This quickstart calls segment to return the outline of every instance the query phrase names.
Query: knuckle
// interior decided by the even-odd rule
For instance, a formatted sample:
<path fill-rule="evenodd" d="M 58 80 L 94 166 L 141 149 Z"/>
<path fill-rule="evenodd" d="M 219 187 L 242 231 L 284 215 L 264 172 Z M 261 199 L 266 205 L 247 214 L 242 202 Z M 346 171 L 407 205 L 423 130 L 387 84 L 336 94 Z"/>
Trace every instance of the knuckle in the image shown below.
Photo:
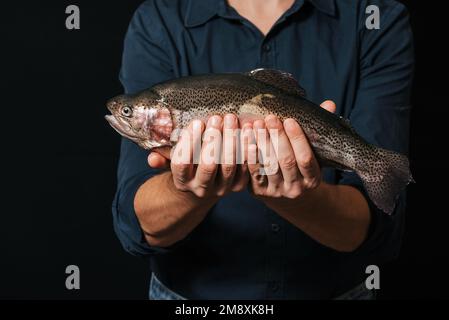
<path fill-rule="evenodd" d="M 257 168 L 251 168 L 250 171 L 250 175 L 252 179 L 257 181 L 261 179 L 262 178 L 259 171 L 259 167 Z"/>
<path fill-rule="evenodd" d="M 292 155 L 288 155 L 279 160 L 279 163 L 281 167 L 288 169 L 292 169 L 296 167 L 297 167 L 297 165 L 296 158 Z"/>
<path fill-rule="evenodd" d="M 206 196 L 206 189 L 205 189 L 201 187 L 197 187 L 192 190 L 192 192 L 199 198 L 205 198 Z"/>
<path fill-rule="evenodd" d="M 282 194 L 280 189 L 279 186 L 271 184 L 267 189 L 267 193 L 266 191 L 267 196 L 268 196 L 272 198 L 278 198 L 282 197 Z"/>
<path fill-rule="evenodd" d="M 181 188 L 185 187 L 185 181 L 182 180 L 185 180 L 179 177 L 174 177 L 173 181 L 175 186 L 177 189 L 181 189 Z"/>
<path fill-rule="evenodd" d="M 274 198 L 275 199 L 279 199 L 283 197 L 283 195 L 278 191 L 275 192 L 271 194 L 270 193 L 270 197 Z"/>
<path fill-rule="evenodd" d="M 306 189 L 314 189 L 318 187 L 320 183 L 320 179 L 316 178 L 312 178 L 304 181 L 304 182 Z"/>
<path fill-rule="evenodd" d="M 307 170 L 312 169 L 314 164 L 313 158 L 311 155 L 308 155 L 301 157 L 298 162 L 300 167 L 301 167 Z"/>
<path fill-rule="evenodd" d="M 300 141 L 301 142 L 305 140 L 306 140 L 306 135 L 305 137 L 304 131 L 303 133 L 301 129 L 300 131 L 295 133 L 290 136 L 290 140 L 296 141 Z"/>
<path fill-rule="evenodd" d="M 259 170 L 258 165 L 248 165 L 248 171 L 251 177 L 254 177 L 258 175 L 259 174 Z"/>
<path fill-rule="evenodd" d="M 294 199 L 299 198 L 302 194 L 302 189 L 300 185 L 298 184 L 294 184 L 296 185 L 293 185 L 288 188 L 285 196 L 290 199 Z"/>
<path fill-rule="evenodd" d="M 226 195 L 227 192 L 225 188 L 220 188 L 220 189 L 216 191 L 216 195 L 219 197 L 224 197 L 222 196 Z"/>
<path fill-rule="evenodd" d="M 175 185 L 178 189 L 185 188 L 186 188 L 188 183 L 188 179 L 187 176 L 183 175 L 173 175 L 173 181 Z"/>
<path fill-rule="evenodd" d="M 172 161 L 171 168 L 173 172 L 182 172 L 186 171 L 189 167 L 189 165 L 188 164 L 178 163 L 173 163 Z"/>
<path fill-rule="evenodd" d="M 297 198 L 299 196 L 293 192 L 290 191 L 288 192 L 284 195 L 285 198 L 290 199 L 292 200 Z"/>
<path fill-rule="evenodd" d="M 235 168 L 233 165 L 222 165 L 221 167 L 222 175 L 227 178 L 231 176 L 234 172 Z"/>
<path fill-rule="evenodd" d="M 252 177 L 252 181 L 253 185 L 256 185 L 262 187 L 265 183 L 265 176 L 261 175 L 255 175 Z"/>
<path fill-rule="evenodd" d="M 216 169 L 216 165 L 212 164 L 204 164 L 200 166 L 201 173 L 206 176 L 210 176 L 214 175 Z"/>
<path fill-rule="evenodd" d="M 174 179 L 174 184 L 177 189 L 177 190 L 182 191 L 188 191 L 188 188 L 185 182 L 184 181 L 180 181 L 179 177 Z"/>

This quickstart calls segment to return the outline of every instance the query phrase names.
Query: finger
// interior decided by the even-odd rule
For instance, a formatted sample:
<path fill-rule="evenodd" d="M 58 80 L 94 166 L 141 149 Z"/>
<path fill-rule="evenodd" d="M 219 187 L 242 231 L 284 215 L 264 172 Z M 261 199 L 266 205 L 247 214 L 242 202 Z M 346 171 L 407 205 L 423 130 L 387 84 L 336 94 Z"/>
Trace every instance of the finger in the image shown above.
<path fill-rule="evenodd" d="M 267 129 L 265 125 L 265 121 L 258 121 L 254 123 L 254 129 L 256 132 L 256 140 L 260 158 L 259 161 L 263 166 L 263 173 L 267 174 L 268 185 L 272 184 L 276 188 L 281 184 L 282 180 L 282 176 L 279 167 L 278 161 L 276 157 L 275 151 L 271 143 L 269 134 Z"/>
<path fill-rule="evenodd" d="M 231 184 L 232 186 L 233 181 L 236 171 L 236 132 L 238 125 L 238 120 L 236 116 L 232 114 L 228 114 L 224 116 L 223 127 L 223 140 L 221 158 L 221 163 L 219 167 L 219 173 L 217 177 L 217 188 L 218 186 L 217 194 L 222 195 L 229 191 Z"/>
<path fill-rule="evenodd" d="M 266 126 L 270 135 L 270 140 L 278 161 L 282 174 L 284 182 L 286 188 L 290 187 L 292 183 L 299 181 L 300 175 L 295 155 L 286 132 L 284 131 L 284 127 L 281 121 L 277 117 L 273 115 L 268 115 L 265 119 Z"/>
<path fill-rule="evenodd" d="M 151 168 L 164 168 L 168 167 L 169 161 L 163 156 L 156 152 L 151 152 L 148 157 L 148 162 Z"/>
<path fill-rule="evenodd" d="M 167 159 L 170 159 L 171 157 L 171 152 L 172 148 L 170 147 L 157 147 L 159 148 L 155 148 L 151 151 L 157 153 Z"/>
<path fill-rule="evenodd" d="M 201 132 L 203 131 L 204 127 L 203 122 L 196 120 L 190 123 L 188 127 L 182 131 L 180 138 L 176 146 L 173 148 L 171 166 L 172 173 L 175 184 L 177 187 L 187 185 L 192 179 L 194 175 L 194 170 L 192 158 L 193 156 L 193 151 L 194 137 L 193 133 L 195 128 Z"/>
<path fill-rule="evenodd" d="M 253 185 L 253 190 L 258 187 L 264 186 L 267 182 L 266 177 L 260 174 L 261 165 L 258 160 L 258 151 L 255 134 L 256 130 L 255 125 L 259 127 L 263 125 L 260 124 L 260 120 L 254 122 L 252 126 L 248 126 L 244 128 L 242 137 L 244 148 L 244 152 L 245 161 L 247 164 L 248 170 L 250 177 L 251 185 Z"/>
<path fill-rule="evenodd" d="M 220 160 L 222 136 L 221 134 L 222 128 L 222 117 L 214 115 L 208 120 L 205 132 L 204 133 L 203 145 L 201 151 L 200 163 L 197 168 L 195 179 L 196 188 L 201 189 L 200 192 L 205 192 L 205 189 L 212 187 L 216 176 L 218 164 Z"/>
<path fill-rule="evenodd" d="M 263 164 L 264 160 L 260 151 L 260 146 L 258 140 L 262 137 L 265 130 L 264 121 L 262 120 L 256 120 L 253 124 L 253 130 L 254 140 L 249 143 L 247 147 L 248 151 L 247 155 L 248 159 L 248 167 L 250 179 L 250 186 L 253 193 L 257 195 L 261 195 L 265 194 L 268 185 L 268 181 L 267 176 L 264 171 Z M 262 141 L 260 144 L 263 145 Z"/>
<path fill-rule="evenodd" d="M 266 188 L 268 184 L 267 176 L 265 174 L 261 174 L 261 164 L 257 160 L 253 161 L 248 160 L 248 166 L 250 185 L 254 193 L 258 194 L 262 194 Z M 254 159 L 258 152 L 258 148 L 256 144 L 252 143 L 248 145 L 248 156 L 254 155 Z"/>
<path fill-rule="evenodd" d="M 331 100 L 325 100 L 322 104 L 321 102 L 321 107 L 325 109 L 330 112 L 335 113 L 336 111 L 336 104 Z"/>
<path fill-rule="evenodd" d="M 231 189 L 234 192 L 242 191 L 248 184 L 249 179 L 248 170 L 248 147 L 249 143 L 254 143 L 254 140 L 252 127 L 252 123 L 245 123 L 242 127 L 238 139 L 237 150 L 236 154 L 237 160 L 237 166 L 236 171 Z"/>
<path fill-rule="evenodd" d="M 295 156 L 301 175 L 303 176 L 306 183 L 315 185 L 320 178 L 320 172 L 319 167 L 309 143 L 307 138 L 299 124 L 293 119 L 286 119 L 284 122 L 285 131 L 289 139 L 294 152 Z"/>

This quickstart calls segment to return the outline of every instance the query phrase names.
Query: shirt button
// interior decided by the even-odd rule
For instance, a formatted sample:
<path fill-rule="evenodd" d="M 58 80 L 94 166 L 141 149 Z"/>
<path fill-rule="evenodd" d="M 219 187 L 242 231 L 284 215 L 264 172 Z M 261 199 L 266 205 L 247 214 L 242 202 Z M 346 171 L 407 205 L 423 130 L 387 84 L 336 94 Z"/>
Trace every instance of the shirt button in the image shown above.
<path fill-rule="evenodd" d="M 263 49 L 265 52 L 269 52 L 271 50 L 271 46 L 269 44 L 265 44 L 263 47 Z"/>
<path fill-rule="evenodd" d="M 278 291 L 279 287 L 278 283 L 276 282 L 272 282 L 270 285 L 271 290 L 274 292 Z"/>
<path fill-rule="evenodd" d="M 272 231 L 276 233 L 280 230 L 280 226 L 277 224 L 272 224 L 271 227 Z"/>

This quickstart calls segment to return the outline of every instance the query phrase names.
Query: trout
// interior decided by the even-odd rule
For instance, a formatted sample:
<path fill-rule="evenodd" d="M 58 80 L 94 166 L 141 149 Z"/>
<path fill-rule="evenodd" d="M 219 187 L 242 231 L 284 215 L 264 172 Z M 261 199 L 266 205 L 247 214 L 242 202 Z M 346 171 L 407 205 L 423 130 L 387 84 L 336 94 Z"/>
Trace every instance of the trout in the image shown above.
<path fill-rule="evenodd" d="M 282 121 L 288 118 L 293 118 L 300 124 L 321 166 L 330 167 L 340 170 L 355 172 L 362 180 L 368 195 L 375 205 L 387 214 L 392 214 L 398 195 L 413 180 L 409 167 L 409 160 L 405 155 L 378 147 L 365 141 L 351 126 L 349 121 L 326 110 L 306 99 L 305 91 L 291 75 L 285 72 L 269 69 L 257 69 L 250 72 L 200 75 L 179 78 L 161 83 L 134 95 L 121 95 L 108 101 L 107 106 L 112 115 L 105 116 L 111 126 L 123 136 L 133 141 L 143 148 L 148 149 L 174 146 L 177 140 L 179 131 L 189 125 L 192 120 L 199 119 L 206 121 L 212 115 L 223 116 L 228 113 L 233 113 L 242 121 L 246 119 L 263 119 L 266 115 L 275 114 Z"/>

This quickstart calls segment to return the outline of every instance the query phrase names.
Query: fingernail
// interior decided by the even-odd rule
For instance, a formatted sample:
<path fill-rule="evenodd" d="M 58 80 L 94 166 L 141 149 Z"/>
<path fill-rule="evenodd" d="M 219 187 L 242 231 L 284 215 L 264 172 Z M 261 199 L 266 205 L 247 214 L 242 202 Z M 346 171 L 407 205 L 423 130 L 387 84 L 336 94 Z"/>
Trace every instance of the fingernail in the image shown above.
<path fill-rule="evenodd" d="M 230 114 L 227 114 L 224 118 L 224 124 L 226 128 L 232 128 L 234 126 L 235 120 L 235 116 Z"/>
<path fill-rule="evenodd" d="M 290 130 L 292 130 L 296 128 L 297 124 L 295 120 L 291 119 L 287 119 L 284 121 L 284 125 L 285 129 Z"/>
<path fill-rule="evenodd" d="M 253 125 L 253 128 L 256 129 L 263 129 L 264 127 L 264 121 L 260 120 L 256 120 Z"/>
<path fill-rule="evenodd" d="M 213 116 L 209 119 L 208 124 L 208 126 L 219 127 L 221 124 L 221 117 L 217 116 Z"/>
<path fill-rule="evenodd" d="M 273 127 L 277 125 L 277 117 L 272 115 L 265 117 L 265 121 L 267 125 L 268 126 Z"/>

